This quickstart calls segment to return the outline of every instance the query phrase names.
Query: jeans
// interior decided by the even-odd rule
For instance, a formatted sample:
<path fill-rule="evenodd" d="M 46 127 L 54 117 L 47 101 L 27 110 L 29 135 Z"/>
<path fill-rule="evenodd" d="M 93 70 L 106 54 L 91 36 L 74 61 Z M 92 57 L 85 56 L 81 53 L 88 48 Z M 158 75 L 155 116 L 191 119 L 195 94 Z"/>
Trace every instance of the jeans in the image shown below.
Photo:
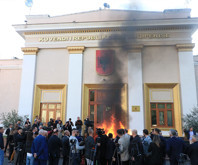
<path fill-rule="evenodd" d="M 32 156 L 27 156 L 26 159 L 26 165 L 33 165 L 34 163 L 34 157 Z"/>
<path fill-rule="evenodd" d="M 3 165 L 4 161 L 4 150 L 0 149 L 0 165 Z"/>
<path fill-rule="evenodd" d="M 87 165 L 93 165 L 93 161 L 89 159 L 86 158 Z"/>

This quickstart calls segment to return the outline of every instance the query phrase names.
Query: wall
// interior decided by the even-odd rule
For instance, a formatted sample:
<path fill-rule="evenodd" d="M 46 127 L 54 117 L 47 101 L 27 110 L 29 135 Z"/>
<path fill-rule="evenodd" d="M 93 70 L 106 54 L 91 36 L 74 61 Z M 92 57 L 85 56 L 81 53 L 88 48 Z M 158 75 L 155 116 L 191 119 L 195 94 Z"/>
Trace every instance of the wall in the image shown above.
<path fill-rule="evenodd" d="M 178 55 L 177 50 L 175 46 L 153 46 L 151 47 L 144 47 L 143 50 L 143 60 L 142 58 L 143 65 L 142 63 L 143 69 L 143 83 L 178 83 L 179 81 L 179 74 Z"/>
<path fill-rule="evenodd" d="M 21 80 L 22 66 L 23 60 L 19 60 L 18 59 L 14 60 L 0 60 L 0 114 L 4 112 L 8 112 L 15 109 L 16 110 L 18 110 L 19 99 L 20 87 Z"/>
<path fill-rule="evenodd" d="M 37 57 L 36 76 L 36 84 L 67 84 L 68 82 L 68 71 L 69 55 L 67 50 L 66 48 L 64 49 L 43 49 L 39 50 Z"/>

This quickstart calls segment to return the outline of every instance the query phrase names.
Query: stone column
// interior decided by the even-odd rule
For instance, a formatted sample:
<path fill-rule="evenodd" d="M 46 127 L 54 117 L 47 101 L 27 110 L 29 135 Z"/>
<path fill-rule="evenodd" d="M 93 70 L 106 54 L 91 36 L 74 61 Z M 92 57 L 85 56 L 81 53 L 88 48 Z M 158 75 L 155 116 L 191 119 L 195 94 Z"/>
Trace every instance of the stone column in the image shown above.
<path fill-rule="evenodd" d="M 22 48 L 22 50 L 24 53 L 22 71 L 21 85 L 20 92 L 19 107 L 18 111 L 19 115 L 23 115 L 21 116 L 28 115 L 31 121 L 32 118 L 33 106 L 34 91 L 35 81 L 36 62 L 36 55 L 37 57 L 38 48 L 34 47 L 26 47 Z"/>
<path fill-rule="evenodd" d="M 128 93 L 129 113 L 129 129 L 137 129 L 139 134 L 142 134 L 142 130 L 144 129 L 144 119 L 143 100 L 143 89 L 142 70 L 142 53 L 143 45 L 134 45 L 131 50 L 128 54 Z M 132 111 L 132 106 L 137 106 L 136 112 Z M 140 111 L 138 111 L 138 107 L 140 107 Z"/>
<path fill-rule="evenodd" d="M 68 85 L 67 104 L 67 113 L 66 120 L 68 120 L 68 118 L 72 118 L 73 122 L 76 121 L 76 120 L 79 115 L 79 117 L 81 116 L 82 100 L 82 83 L 83 59 L 83 55 L 84 47 L 76 46 L 78 47 L 73 46 L 75 47 L 67 47 L 68 51 L 70 55 L 69 60 L 69 74 Z"/>
<path fill-rule="evenodd" d="M 180 77 L 181 98 L 181 105 L 183 113 L 183 115 L 187 114 L 195 106 L 197 106 L 196 84 L 195 79 L 195 73 L 193 57 L 192 49 L 194 48 L 194 44 L 190 43 L 191 44 L 177 44 L 176 46 L 178 50 L 179 67 Z"/>

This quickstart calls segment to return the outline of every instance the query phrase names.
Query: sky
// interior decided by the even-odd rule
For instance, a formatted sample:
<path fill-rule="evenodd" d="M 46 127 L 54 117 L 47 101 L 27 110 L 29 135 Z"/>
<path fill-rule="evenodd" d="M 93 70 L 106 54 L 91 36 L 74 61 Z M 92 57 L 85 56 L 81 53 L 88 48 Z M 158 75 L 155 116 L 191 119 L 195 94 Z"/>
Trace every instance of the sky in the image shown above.
<path fill-rule="evenodd" d="M 193 17 L 198 17 L 198 0 L 70 0 L 33 0 L 33 5 L 31 9 L 25 5 L 25 0 L 0 0 L 0 18 L 1 22 L 0 29 L 0 59 L 11 59 L 15 57 L 19 58 L 23 58 L 23 54 L 20 47 L 24 47 L 24 40 L 17 34 L 12 26 L 14 24 L 23 24 L 25 20 L 25 15 L 34 15 L 47 14 L 51 16 L 61 15 L 80 12 L 94 10 L 98 10 L 99 8 L 103 8 L 103 5 L 105 2 L 109 4 L 111 9 L 131 9 L 135 10 L 158 11 L 162 11 L 165 9 L 192 8 L 191 15 Z M 193 35 L 193 42 L 197 44 L 193 51 L 194 55 L 198 55 L 198 31 Z"/>

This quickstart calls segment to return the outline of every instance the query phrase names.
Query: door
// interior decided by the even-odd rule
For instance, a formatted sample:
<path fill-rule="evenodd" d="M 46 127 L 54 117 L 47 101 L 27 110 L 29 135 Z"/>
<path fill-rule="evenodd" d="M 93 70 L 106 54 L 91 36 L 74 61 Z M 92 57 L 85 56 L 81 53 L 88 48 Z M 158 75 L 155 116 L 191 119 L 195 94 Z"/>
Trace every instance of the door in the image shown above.
<path fill-rule="evenodd" d="M 94 122 L 94 133 L 96 130 L 96 128 L 104 128 L 107 134 L 108 133 L 115 133 L 116 129 L 117 129 L 121 126 L 118 125 L 122 118 L 121 107 L 121 102 L 120 89 L 110 89 L 102 90 L 96 89 L 94 90 L 90 90 L 89 93 L 89 116 L 90 120 Z"/>
<path fill-rule="evenodd" d="M 42 122 L 47 124 L 49 122 L 51 118 L 55 120 L 56 120 L 59 116 L 61 120 L 61 104 L 59 103 L 41 103 L 41 110 L 40 117 Z"/>

